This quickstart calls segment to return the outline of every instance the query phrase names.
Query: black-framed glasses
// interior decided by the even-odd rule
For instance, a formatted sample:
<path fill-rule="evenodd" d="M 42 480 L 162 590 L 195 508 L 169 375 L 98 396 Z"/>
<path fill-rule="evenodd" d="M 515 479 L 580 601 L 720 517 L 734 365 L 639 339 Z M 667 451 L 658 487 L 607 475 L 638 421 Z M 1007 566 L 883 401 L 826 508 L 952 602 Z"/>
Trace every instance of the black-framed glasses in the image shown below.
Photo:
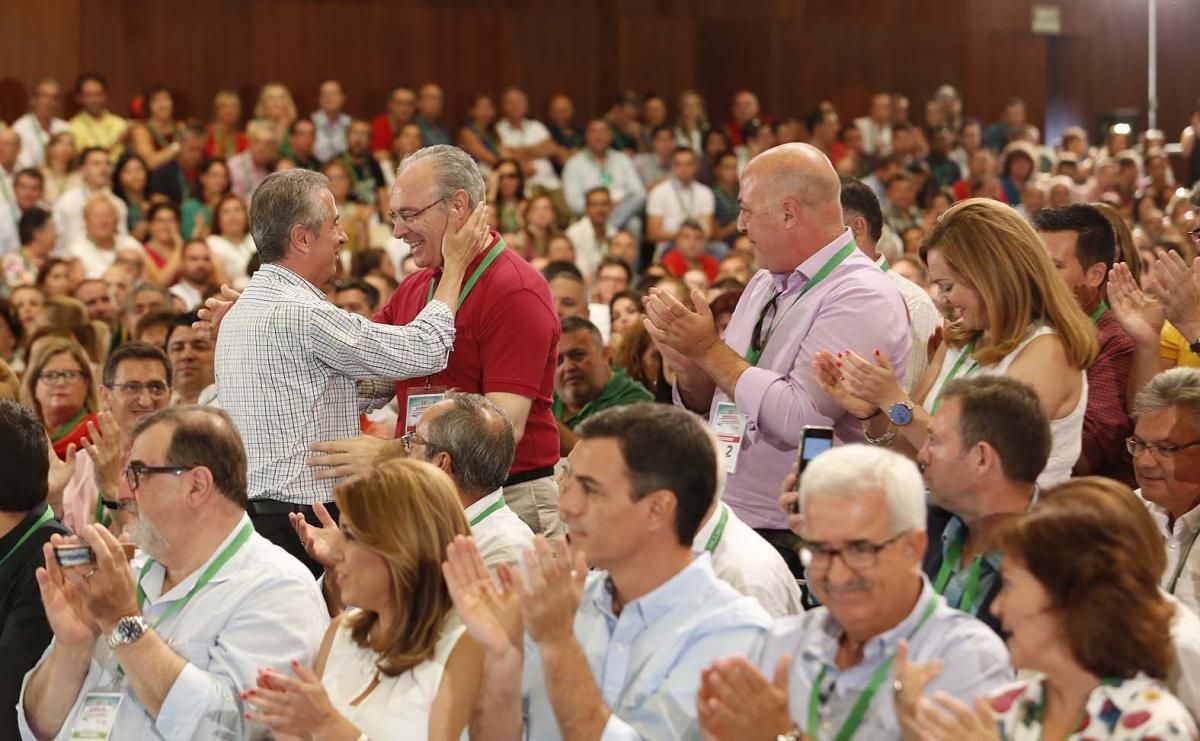
<path fill-rule="evenodd" d="M 38 381 L 51 385 L 61 380 L 69 384 L 73 384 L 84 378 L 84 372 L 76 370 L 65 370 L 63 371 L 45 371 L 39 374 Z"/>
<path fill-rule="evenodd" d="M 767 303 L 763 308 L 753 329 L 750 347 L 753 352 L 761 354 L 764 348 L 767 337 L 763 336 L 766 316 L 775 308 L 782 291 L 776 291 Z"/>
<path fill-rule="evenodd" d="M 872 569 L 877 564 L 878 554 L 909 533 L 908 529 L 878 543 L 867 541 L 851 541 L 841 548 L 832 548 L 823 543 L 799 539 L 801 551 L 806 551 L 809 555 L 808 568 L 820 571 L 827 570 L 832 564 L 834 557 L 840 556 L 847 567 L 856 571 Z"/>
<path fill-rule="evenodd" d="M 446 200 L 447 196 L 442 196 L 433 202 L 418 210 L 408 213 L 402 212 L 394 212 L 391 214 L 393 221 L 400 221 L 406 225 L 410 225 L 424 213 L 436 205 Z"/>
<path fill-rule="evenodd" d="M 131 461 L 124 471 L 125 477 L 131 491 L 136 491 L 139 487 L 143 476 L 159 474 L 169 474 L 177 476 L 199 467 L 195 465 L 187 466 L 148 466 L 140 461 Z"/>
<path fill-rule="evenodd" d="M 152 381 L 147 383 L 135 382 L 130 382 L 106 385 L 108 389 L 117 391 L 126 397 L 138 397 L 144 392 L 148 392 L 152 398 L 161 398 L 169 394 L 170 388 L 165 382 Z"/>
<path fill-rule="evenodd" d="M 1200 445 L 1200 440 L 1182 444 L 1174 445 L 1150 444 L 1133 435 L 1125 440 L 1127 450 L 1132 457 L 1136 458 L 1144 450 L 1149 451 L 1152 457 L 1160 461 L 1171 460 L 1175 454 L 1185 449 Z"/>
<path fill-rule="evenodd" d="M 428 447 L 429 442 L 414 431 L 406 434 L 399 438 L 404 451 L 406 455 L 412 455 L 412 451 L 414 447 L 419 445 Z"/>

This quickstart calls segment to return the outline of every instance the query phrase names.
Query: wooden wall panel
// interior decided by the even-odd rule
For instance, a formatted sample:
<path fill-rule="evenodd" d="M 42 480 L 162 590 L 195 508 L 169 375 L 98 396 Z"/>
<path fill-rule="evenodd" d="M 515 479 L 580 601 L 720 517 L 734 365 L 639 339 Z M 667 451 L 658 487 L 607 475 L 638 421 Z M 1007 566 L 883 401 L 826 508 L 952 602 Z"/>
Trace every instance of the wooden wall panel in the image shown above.
<path fill-rule="evenodd" d="M 834 100 L 847 119 L 863 114 L 873 90 L 902 90 L 911 97 L 914 119 L 939 83 L 950 82 L 964 94 L 969 113 L 993 120 L 1011 94 L 1026 97 L 1034 122 L 1045 125 L 1046 95 L 1071 89 L 1070 109 L 1083 111 L 1093 125 L 1097 114 L 1115 107 L 1145 108 L 1147 19 L 1144 3 L 1127 0 L 1060 0 L 1064 34 L 1056 40 L 1031 34 L 1031 0 L 838 0 L 434 0 L 103 0 L 0 0 L 0 119 L 11 121 L 23 111 L 25 91 L 41 75 L 55 76 L 68 85 L 83 68 L 101 70 L 111 79 L 114 107 L 123 110 L 131 96 L 158 81 L 178 90 L 180 115 L 207 117 L 214 92 L 229 86 L 240 91 L 249 113 L 259 86 L 274 79 L 289 84 L 303 113 L 313 110 L 319 81 L 333 77 L 345 82 L 352 114 L 369 117 L 380 111 L 392 87 L 438 80 L 447 91 L 448 120 L 460 122 L 471 94 L 522 85 L 539 115 L 553 92 L 570 91 L 581 115 L 603 111 L 616 91 L 627 88 L 662 93 L 671 104 L 682 89 L 697 88 L 706 98 L 712 119 L 724 122 L 731 93 L 742 86 L 758 91 L 765 110 L 778 116 L 804 116 L 822 99 Z M 1200 24 L 1200 1 L 1159 0 L 1160 125 L 1174 137 L 1186 122 L 1197 94 L 1194 70 L 1200 69 L 1200 46 L 1194 39 Z"/>

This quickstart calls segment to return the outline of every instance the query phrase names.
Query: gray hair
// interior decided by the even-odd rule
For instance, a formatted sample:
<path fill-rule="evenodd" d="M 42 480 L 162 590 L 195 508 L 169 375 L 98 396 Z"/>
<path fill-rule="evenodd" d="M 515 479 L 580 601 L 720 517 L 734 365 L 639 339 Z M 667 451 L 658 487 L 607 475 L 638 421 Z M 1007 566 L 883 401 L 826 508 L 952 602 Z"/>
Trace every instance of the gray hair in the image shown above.
<path fill-rule="evenodd" d="M 485 184 L 476 162 L 464 150 L 452 145 L 434 145 L 419 149 L 401 162 L 397 170 L 397 176 L 416 163 L 425 160 L 432 160 L 431 164 L 436 180 L 439 197 L 444 199 L 461 190 L 467 193 L 469 209 L 485 200 Z"/>
<path fill-rule="evenodd" d="M 1175 368 L 1159 373 L 1135 396 L 1132 412 L 1136 418 L 1166 410 L 1172 407 L 1179 407 L 1188 412 L 1196 423 L 1200 425 L 1200 369 L 1192 368 Z"/>
<path fill-rule="evenodd" d="M 893 533 L 926 530 L 926 506 L 924 481 L 914 461 L 887 449 L 859 444 L 851 444 L 836 447 L 814 459 L 801 475 L 799 495 L 802 511 L 806 511 L 809 500 L 814 497 L 854 497 L 871 490 L 880 489 L 885 493 Z"/>
<path fill-rule="evenodd" d="M 507 477 L 515 455 L 516 441 L 512 425 L 503 409 L 487 398 L 477 394 L 451 392 L 445 397 L 451 404 L 450 408 L 433 419 L 428 426 L 428 448 L 431 455 L 441 452 L 449 453 L 452 462 L 453 476 L 461 491 L 477 494 L 488 493 L 501 487 Z"/>
<path fill-rule="evenodd" d="M 298 224 L 315 233 L 319 233 L 321 225 L 328 214 L 318 198 L 319 191 L 328 187 L 329 180 L 324 174 L 298 168 L 270 174 L 253 193 L 250 209 L 250 231 L 262 263 L 276 263 L 287 256 L 292 226 Z"/>

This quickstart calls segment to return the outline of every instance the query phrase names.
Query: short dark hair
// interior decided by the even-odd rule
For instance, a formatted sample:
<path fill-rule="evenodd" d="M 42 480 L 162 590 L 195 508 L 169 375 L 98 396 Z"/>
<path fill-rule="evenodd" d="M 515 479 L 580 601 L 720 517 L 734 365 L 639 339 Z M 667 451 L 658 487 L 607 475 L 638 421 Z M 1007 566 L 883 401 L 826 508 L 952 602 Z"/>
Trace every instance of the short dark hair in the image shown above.
<path fill-rule="evenodd" d="M 1051 433 L 1048 419 L 1035 391 L 1028 384 L 1003 376 L 985 376 L 957 379 L 946 385 L 941 400 L 958 399 L 960 403 L 959 435 L 963 449 L 985 442 L 997 452 L 1005 476 L 1013 482 L 1034 483 L 1045 468 L 1051 448 Z"/>
<path fill-rule="evenodd" d="M 473 493 L 489 493 L 501 487 L 506 479 L 515 454 L 516 442 L 511 423 L 503 409 L 482 395 L 451 391 L 445 396 L 452 406 L 429 422 L 427 433 L 427 446 L 432 454 L 444 452 L 450 455 L 454 478 L 461 490 Z M 488 413 L 502 420 L 499 424 L 492 422 Z"/>
<path fill-rule="evenodd" d="M 574 263 L 563 260 L 559 260 L 548 263 L 542 270 L 543 276 L 548 283 L 559 277 L 568 276 L 581 283 L 585 282 L 583 276 L 580 270 Z"/>
<path fill-rule="evenodd" d="M 339 293 L 344 291 L 355 290 L 362 292 L 367 301 L 370 309 L 374 310 L 378 307 L 380 300 L 380 293 L 375 287 L 361 279 L 340 281 L 335 284 L 335 293 Z"/>
<path fill-rule="evenodd" d="M 597 186 L 587 190 L 585 193 L 585 205 L 593 194 L 603 194 L 611 200 L 611 190 L 606 186 Z"/>
<path fill-rule="evenodd" d="M 145 218 L 147 222 L 153 221 L 157 214 L 165 210 L 171 211 L 175 216 L 177 221 L 181 221 L 181 213 L 178 207 L 169 201 L 160 201 L 152 204 L 147 211 Z"/>
<path fill-rule="evenodd" d="M 49 466 L 46 430 L 31 410 L 12 400 L 0 399 L 0 448 L 5 452 L 0 457 L 0 512 L 27 512 L 47 499 Z"/>
<path fill-rule="evenodd" d="M 172 325 L 172 321 L 177 312 L 167 309 L 162 310 L 154 311 L 148 313 L 139 319 L 134 329 L 134 337 L 136 338 L 141 336 L 152 327 L 161 325 L 168 327 L 168 337 Z"/>
<path fill-rule="evenodd" d="M 879 200 L 873 190 L 859 179 L 847 176 L 841 176 L 840 200 L 843 210 L 851 211 L 863 217 L 867 224 L 869 237 L 874 241 L 878 241 L 882 236 L 884 220 Z"/>
<path fill-rule="evenodd" d="M 210 470 L 215 487 L 228 499 L 244 509 L 247 504 L 247 459 L 239 432 L 227 412 L 216 407 L 206 406 L 182 406 L 164 408 L 139 421 L 132 432 L 132 439 L 136 439 L 154 425 L 165 424 L 171 427 L 171 438 L 166 454 L 165 466 L 202 466 Z"/>
<path fill-rule="evenodd" d="M 78 76 L 74 86 L 74 93 L 78 94 L 82 92 L 82 88 L 85 83 L 90 81 L 97 82 L 101 87 L 107 91 L 108 87 L 107 79 L 101 74 L 94 72 L 84 72 Z"/>
<path fill-rule="evenodd" d="M 1046 208 L 1035 211 L 1030 218 L 1035 229 L 1040 232 L 1063 232 L 1068 231 L 1076 233 L 1076 245 L 1075 254 L 1081 265 L 1085 270 L 1097 263 L 1104 263 L 1106 268 L 1111 269 L 1115 261 L 1116 249 L 1116 236 L 1111 224 L 1096 207 L 1086 204 L 1074 204 L 1056 208 Z"/>
<path fill-rule="evenodd" d="M 102 153 L 106 159 L 111 159 L 111 154 L 107 149 L 97 146 L 91 146 L 83 149 L 78 156 L 78 162 L 81 167 L 93 153 Z M 114 176 L 114 182 L 116 179 Z"/>
<path fill-rule="evenodd" d="M 606 256 L 601 261 L 596 270 L 597 277 L 603 268 L 613 266 L 623 269 L 628 282 L 632 282 L 633 276 L 632 270 L 624 260 L 613 256 Z"/>
<path fill-rule="evenodd" d="M 35 207 L 21 215 L 18 228 L 19 238 L 22 245 L 27 245 L 31 244 L 35 236 L 35 232 L 45 227 L 52 217 L 50 212 L 39 207 Z"/>
<path fill-rule="evenodd" d="M 697 220 L 689 218 L 684 220 L 680 225 L 677 232 L 677 235 L 685 229 L 689 229 L 697 231 L 704 235 L 705 235 L 704 227 Z"/>
<path fill-rule="evenodd" d="M 705 425 L 696 415 L 676 407 L 648 401 L 607 409 L 585 420 L 574 430 L 581 440 L 615 439 L 621 451 L 635 501 L 657 490 L 670 490 L 676 498 L 676 534 L 680 545 L 690 545 L 715 499 L 717 483 L 717 461 L 714 443 Z"/>
<path fill-rule="evenodd" d="M 674 148 L 671 153 L 671 160 L 673 161 L 675 156 L 679 154 L 685 154 L 695 158 L 697 157 L 696 153 L 690 146 L 680 145 Z"/>
<path fill-rule="evenodd" d="M 664 131 L 668 132 L 674 136 L 674 131 L 670 124 L 661 124 L 653 128 L 651 135 L 651 139 L 655 138 L 660 133 Z"/>
<path fill-rule="evenodd" d="M 198 311 L 193 311 L 180 314 L 172 314 L 168 323 L 168 327 L 166 339 L 167 344 L 169 345 L 170 339 L 175 329 L 181 327 L 192 328 L 193 324 L 199 321 Z"/>
<path fill-rule="evenodd" d="M 134 340 L 121 345 L 109 355 L 104 365 L 102 373 L 102 384 L 106 387 L 111 387 L 114 383 L 120 364 L 128 360 L 142 360 L 157 361 L 161 363 L 165 371 L 166 382 L 169 387 L 173 382 L 173 366 L 162 348 L 143 341 Z"/>
<path fill-rule="evenodd" d="M 586 331 L 590 333 L 600 347 L 604 347 L 604 342 L 601 334 L 598 328 L 589 320 L 585 318 L 574 316 L 570 316 L 561 319 L 561 336 L 565 336 L 572 333 L 580 331 Z"/>
<path fill-rule="evenodd" d="M 19 170 L 19 171 L 14 174 L 13 179 L 15 185 L 16 180 L 22 177 L 33 178 L 40 186 L 44 186 L 44 175 L 37 169 L 30 167 Z"/>

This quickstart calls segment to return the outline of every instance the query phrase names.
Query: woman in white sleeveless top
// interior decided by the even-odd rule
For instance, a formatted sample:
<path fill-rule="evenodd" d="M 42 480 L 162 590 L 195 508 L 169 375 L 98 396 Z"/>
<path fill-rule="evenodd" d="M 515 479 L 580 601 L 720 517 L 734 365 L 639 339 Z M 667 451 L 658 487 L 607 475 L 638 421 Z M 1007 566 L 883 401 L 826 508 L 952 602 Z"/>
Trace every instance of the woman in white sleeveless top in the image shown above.
<path fill-rule="evenodd" d="M 1052 445 L 1048 464 L 1037 482 L 1045 487 L 1068 479 L 1080 454 L 1083 420 L 1087 399 L 1086 371 L 1098 349 L 1095 329 L 1054 267 L 1034 229 L 1010 206 L 988 199 L 971 199 L 958 203 L 941 216 L 922 242 L 921 254 L 928 264 L 930 280 L 939 287 L 938 306 L 948 319 L 941 346 L 911 397 L 902 391 L 886 359 L 818 352 L 814 365 L 817 381 L 828 395 L 861 420 L 868 440 L 914 456 L 927 439 L 929 420 L 939 406 L 944 386 L 955 380 L 982 375 L 1006 375 L 1033 387 L 1051 423 Z"/>
<path fill-rule="evenodd" d="M 268 672 L 245 700 L 258 711 L 256 718 L 280 738 L 355 740 L 364 738 L 450 741 L 463 735 L 479 686 L 483 655 L 457 618 L 440 568 L 446 549 L 456 536 L 471 534 L 452 480 L 435 466 L 412 459 L 398 459 L 379 465 L 370 477 L 339 486 L 334 495 L 341 514 L 339 558 L 332 577 L 341 603 L 357 605 L 336 617 L 328 628 L 313 671 L 294 665 L 297 679 Z"/>

